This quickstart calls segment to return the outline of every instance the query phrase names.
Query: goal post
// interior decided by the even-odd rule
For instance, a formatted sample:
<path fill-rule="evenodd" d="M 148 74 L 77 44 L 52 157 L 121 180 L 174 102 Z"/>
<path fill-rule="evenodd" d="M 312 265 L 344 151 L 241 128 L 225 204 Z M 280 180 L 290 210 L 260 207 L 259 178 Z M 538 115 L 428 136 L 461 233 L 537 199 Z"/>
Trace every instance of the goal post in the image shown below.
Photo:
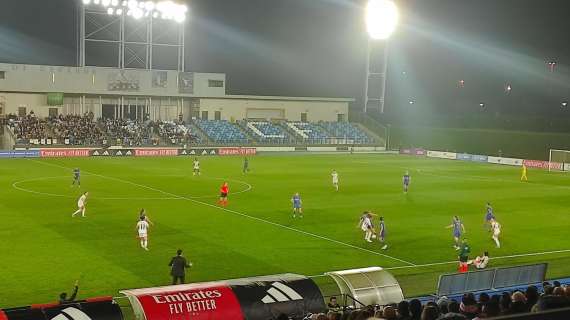
<path fill-rule="evenodd" d="M 549 149 L 549 162 L 548 171 L 562 171 L 566 172 L 570 171 L 570 150 L 565 150 Z"/>

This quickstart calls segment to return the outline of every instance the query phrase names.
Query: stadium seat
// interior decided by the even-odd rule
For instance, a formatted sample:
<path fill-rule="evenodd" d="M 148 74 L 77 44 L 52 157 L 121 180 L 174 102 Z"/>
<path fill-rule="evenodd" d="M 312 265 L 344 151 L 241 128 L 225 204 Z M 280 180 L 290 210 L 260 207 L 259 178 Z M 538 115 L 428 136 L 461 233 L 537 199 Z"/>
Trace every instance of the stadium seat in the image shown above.
<path fill-rule="evenodd" d="M 239 144 L 245 144 L 249 142 L 245 134 L 235 125 L 227 121 L 223 120 L 195 120 L 195 124 L 207 135 L 209 139 L 216 143 Z"/>

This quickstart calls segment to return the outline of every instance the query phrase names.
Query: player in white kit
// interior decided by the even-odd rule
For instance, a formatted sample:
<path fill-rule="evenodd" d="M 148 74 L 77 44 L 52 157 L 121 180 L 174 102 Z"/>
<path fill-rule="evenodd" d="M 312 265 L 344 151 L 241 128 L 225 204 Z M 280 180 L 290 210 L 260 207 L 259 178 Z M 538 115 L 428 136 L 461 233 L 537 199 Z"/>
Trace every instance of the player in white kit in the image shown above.
<path fill-rule="evenodd" d="M 491 221 L 492 238 L 495 241 L 497 248 L 500 248 L 501 244 L 500 246 L 499 236 L 501 232 L 501 226 L 497 220 L 493 219 Z"/>
<path fill-rule="evenodd" d="M 72 216 L 73 217 L 80 212 L 82 217 L 85 217 L 85 207 L 87 199 L 88 193 L 89 192 L 85 192 L 78 200 L 77 204 L 78 208 L 78 210 L 73 213 Z"/>
<path fill-rule="evenodd" d="M 359 222 L 359 226 L 364 233 L 365 235 L 364 240 L 368 242 L 372 242 L 371 238 L 375 237 L 374 232 L 374 228 L 372 220 L 374 215 L 372 212 L 366 211 L 365 211 L 361 217 Z"/>
<path fill-rule="evenodd" d="M 140 240 L 140 244 L 142 248 L 148 251 L 148 234 L 149 224 L 144 217 L 141 216 L 139 221 L 136 226 L 137 232 L 138 232 L 138 236 Z"/>
<path fill-rule="evenodd" d="M 195 160 L 193 162 L 193 174 L 194 176 L 198 175 L 199 177 L 200 173 L 200 163 L 198 159 L 196 157 Z"/>
<path fill-rule="evenodd" d="M 331 174 L 332 178 L 332 183 L 336 191 L 339 191 L 339 183 L 338 172 L 337 174 L 336 170 L 333 170 Z"/>

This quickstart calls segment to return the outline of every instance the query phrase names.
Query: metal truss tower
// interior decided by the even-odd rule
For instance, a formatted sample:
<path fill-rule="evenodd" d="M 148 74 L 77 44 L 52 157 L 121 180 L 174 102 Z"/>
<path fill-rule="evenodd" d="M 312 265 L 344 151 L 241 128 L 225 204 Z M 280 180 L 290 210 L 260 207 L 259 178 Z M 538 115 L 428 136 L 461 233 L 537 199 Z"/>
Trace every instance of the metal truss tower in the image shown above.
<path fill-rule="evenodd" d="M 126 10 L 116 11 L 110 14 L 104 7 L 80 3 L 78 9 L 78 39 L 77 62 L 79 66 L 89 66 L 112 67 L 124 69 L 170 70 L 185 71 L 185 23 L 172 20 L 163 19 L 151 14 L 136 18 L 127 14 Z"/>

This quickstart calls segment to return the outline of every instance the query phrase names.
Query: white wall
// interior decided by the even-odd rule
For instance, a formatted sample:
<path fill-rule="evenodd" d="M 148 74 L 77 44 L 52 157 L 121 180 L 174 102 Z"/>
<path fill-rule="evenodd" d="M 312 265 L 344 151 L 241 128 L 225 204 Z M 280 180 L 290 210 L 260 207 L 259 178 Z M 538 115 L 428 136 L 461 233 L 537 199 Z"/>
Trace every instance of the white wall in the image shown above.
<path fill-rule="evenodd" d="M 0 63 L 0 71 L 5 71 L 5 78 L 0 80 L 0 91 L 37 93 L 60 92 L 68 94 L 79 94 L 104 95 L 109 94 L 120 95 L 153 96 L 188 97 L 198 96 L 203 97 L 220 97 L 225 96 L 226 78 L 225 74 L 209 73 L 192 73 L 194 93 L 184 93 L 179 91 L 179 71 L 166 71 L 167 76 L 163 86 L 158 86 L 153 83 L 153 77 L 162 72 L 149 70 L 123 70 L 115 68 L 87 67 L 71 67 L 38 65 L 4 64 Z M 135 91 L 118 91 L 110 90 L 109 84 L 118 79 L 127 79 L 138 83 L 139 89 Z M 222 80 L 224 83 L 223 87 L 209 87 L 208 80 Z"/>
<path fill-rule="evenodd" d="M 49 116 L 49 110 L 50 106 L 47 106 L 47 94 L 37 94 L 15 93 L 4 93 L 0 92 L 0 100 L 5 101 L 5 114 L 13 113 L 14 114 L 18 114 L 18 107 L 25 107 L 27 113 L 33 110 L 36 115 L 40 117 L 45 117 Z M 60 113 L 63 108 L 58 107 Z"/>
<path fill-rule="evenodd" d="M 241 120 L 246 118 L 248 114 L 248 110 L 282 110 L 286 119 L 290 121 L 301 121 L 301 113 L 307 113 L 307 120 L 312 122 L 319 121 L 337 121 L 337 114 L 348 114 L 348 102 L 342 101 L 293 100 L 284 98 L 282 100 L 248 99 L 230 98 L 232 99 L 202 98 L 200 101 L 200 112 L 204 111 L 208 111 L 209 119 L 214 119 L 214 111 L 221 111 L 222 120 Z M 263 112 L 255 112 L 249 114 L 260 114 Z M 275 114 L 278 112 L 268 112 L 267 113 Z"/>

